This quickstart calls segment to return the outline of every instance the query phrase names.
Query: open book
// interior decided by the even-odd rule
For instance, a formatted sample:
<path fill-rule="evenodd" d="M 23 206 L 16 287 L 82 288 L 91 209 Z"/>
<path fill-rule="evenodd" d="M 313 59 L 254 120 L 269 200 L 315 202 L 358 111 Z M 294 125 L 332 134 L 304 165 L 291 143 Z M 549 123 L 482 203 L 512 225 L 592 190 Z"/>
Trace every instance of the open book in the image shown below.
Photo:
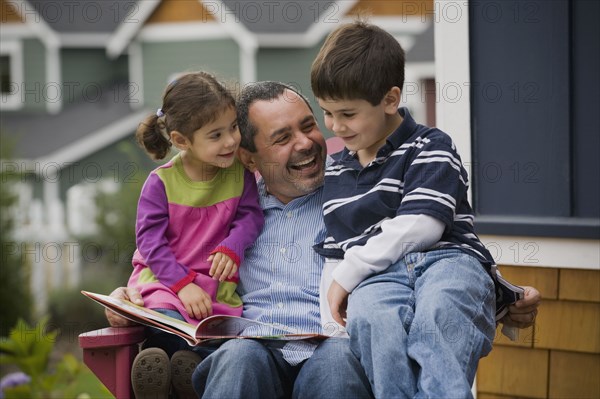
<path fill-rule="evenodd" d="M 499 271 L 496 268 L 495 272 L 498 283 L 496 287 L 496 296 L 499 298 L 502 305 L 498 306 L 496 310 L 496 321 L 499 321 L 502 317 L 508 313 L 508 306 L 519 300 L 524 298 L 524 290 L 522 287 L 514 285 L 503 278 Z M 510 340 L 515 341 L 518 339 L 519 329 L 515 327 L 503 324 L 502 333 L 510 339 Z"/>
<path fill-rule="evenodd" d="M 86 291 L 80 291 L 86 296 L 118 314 L 137 323 L 157 328 L 166 332 L 180 336 L 193 346 L 200 344 L 205 340 L 218 339 L 247 338 L 259 339 L 282 340 L 327 339 L 327 336 L 314 333 L 300 333 L 285 326 L 268 324 L 236 316 L 222 315 L 216 315 L 203 319 L 197 326 L 165 315 L 150 309 L 134 304 L 129 301 Z"/>

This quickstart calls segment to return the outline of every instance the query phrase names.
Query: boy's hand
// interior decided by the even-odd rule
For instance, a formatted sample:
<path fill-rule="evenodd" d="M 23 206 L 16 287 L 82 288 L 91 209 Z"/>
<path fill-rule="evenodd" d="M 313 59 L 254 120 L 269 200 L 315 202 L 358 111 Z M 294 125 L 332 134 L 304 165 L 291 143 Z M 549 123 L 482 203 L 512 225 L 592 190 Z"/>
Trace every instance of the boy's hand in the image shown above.
<path fill-rule="evenodd" d="M 206 318 L 212 314 L 212 301 L 210 295 L 200 287 L 193 283 L 189 283 L 180 290 L 177 294 L 184 306 L 189 316 L 199 320 Z"/>
<path fill-rule="evenodd" d="M 538 309 L 537 309 L 541 300 L 541 296 L 538 290 L 532 287 L 524 286 L 524 298 L 509 306 L 509 311 L 501 320 L 502 323 L 508 326 L 512 326 L 520 328 L 527 328 L 534 324 Z"/>
<path fill-rule="evenodd" d="M 209 257 L 207 261 L 213 261 L 210 269 L 209 274 L 214 279 L 218 280 L 222 282 L 229 278 L 233 277 L 237 271 L 238 267 L 236 263 L 227 255 L 221 252 L 217 252 Z"/>
<path fill-rule="evenodd" d="M 346 323 L 345 323 L 347 303 L 349 293 L 339 284 L 334 280 L 333 280 L 327 294 L 327 298 L 332 316 L 336 322 L 345 327 Z"/>

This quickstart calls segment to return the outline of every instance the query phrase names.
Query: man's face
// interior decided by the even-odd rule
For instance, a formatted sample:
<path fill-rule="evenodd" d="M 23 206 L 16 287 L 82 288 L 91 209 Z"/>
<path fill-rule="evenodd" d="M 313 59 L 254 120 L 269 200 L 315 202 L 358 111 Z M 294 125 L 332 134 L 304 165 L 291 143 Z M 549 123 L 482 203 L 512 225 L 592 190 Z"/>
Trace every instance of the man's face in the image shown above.
<path fill-rule="evenodd" d="M 270 101 L 258 101 L 249 106 L 249 119 L 258 130 L 254 140 L 257 151 L 252 153 L 245 151 L 250 160 L 249 166 L 256 169 L 263 177 L 268 191 L 282 202 L 287 203 L 296 198 L 311 193 L 323 184 L 326 150 L 325 140 L 311 111 L 302 98 L 290 90 L 286 90 L 280 97 Z"/>

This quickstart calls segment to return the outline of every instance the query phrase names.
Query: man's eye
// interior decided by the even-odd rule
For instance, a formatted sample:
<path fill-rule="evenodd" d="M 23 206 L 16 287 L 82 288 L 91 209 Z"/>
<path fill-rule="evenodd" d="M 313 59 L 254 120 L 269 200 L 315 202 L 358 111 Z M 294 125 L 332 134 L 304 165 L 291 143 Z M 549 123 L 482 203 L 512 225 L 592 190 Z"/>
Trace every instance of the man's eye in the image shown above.
<path fill-rule="evenodd" d="M 354 116 L 356 114 L 352 113 L 344 113 L 343 116 L 347 118 L 350 118 Z"/>
<path fill-rule="evenodd" d="M 313 130 L 315 126 L 315 124 L 312 124 L 304 126 L 301 130 L 306 133 L 307 133 Z"/>

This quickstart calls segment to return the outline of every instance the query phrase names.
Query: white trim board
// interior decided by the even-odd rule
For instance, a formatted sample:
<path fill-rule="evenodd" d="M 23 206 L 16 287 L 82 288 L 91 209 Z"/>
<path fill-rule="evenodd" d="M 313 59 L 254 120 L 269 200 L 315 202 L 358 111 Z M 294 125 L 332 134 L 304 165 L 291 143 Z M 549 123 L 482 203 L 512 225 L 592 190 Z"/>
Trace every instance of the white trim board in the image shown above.
<path fill-rule="evenodd" d="M 111 35 L 107 33 L 62 33 L 58 35 L 60 40 L 62 48 L 105 48 L 108 41 Z"/>
<path fill-rule="evenodd" d="M 156 8 L 161 2 L 161 0 L 144 0 L 136 3 L 139 8 L 136 11 L 134 20 L 127 18 L 123 20 L 109 40 L 106 46 L 107 55 L 111 58 L 116 58 L 122 54 L 139 31 L 143 26 L 145 22 L 152 14 Z"/>
<path fill-rule="evenodd" d="M 23 23 L 0 23 L 0 37 L 2 38 L 2 42 L 7 39 L 25 39 L 36 38 L 38 37 L 32 29 L 27 24 Z"/>
<path fill-rule="evenodd" d="M 160 23 L 145 25 L 139 32 L 136 38 L 142 42 L 163 42 L 211 40 L 216 39 L 231 38 L 230 34 L 218 22 L 210 22 L 193 22 L 171 23 Z"/>
<path fill-rule="evenodd" d="M 491 253 L 498 265 L 507 265 L 536 267 L 569 268 L 600 270 L 600 240 L 571 239 L 539 237 L 479 235 L 481 240 Z"/>
<path fill-rule="evenodd" d="M 440 88 L 439 99 L 436 103 L 436 126 L 451 136 L 456 145 L 464 164 L 472 164 L 471 153 L 470 96 L 469 86 L 470 80 L 469 41 L 468 1 L 454 3 L 457 15 L 461 15 L 461 18 L 448 18 L 442 15 L 447 4 L 446 0 L 435 0 L 434 4 L 435 12 L 434 49 L 436 88 Z M 469 201 L 472 201 L 471 189 L 468 193 Z"/>

